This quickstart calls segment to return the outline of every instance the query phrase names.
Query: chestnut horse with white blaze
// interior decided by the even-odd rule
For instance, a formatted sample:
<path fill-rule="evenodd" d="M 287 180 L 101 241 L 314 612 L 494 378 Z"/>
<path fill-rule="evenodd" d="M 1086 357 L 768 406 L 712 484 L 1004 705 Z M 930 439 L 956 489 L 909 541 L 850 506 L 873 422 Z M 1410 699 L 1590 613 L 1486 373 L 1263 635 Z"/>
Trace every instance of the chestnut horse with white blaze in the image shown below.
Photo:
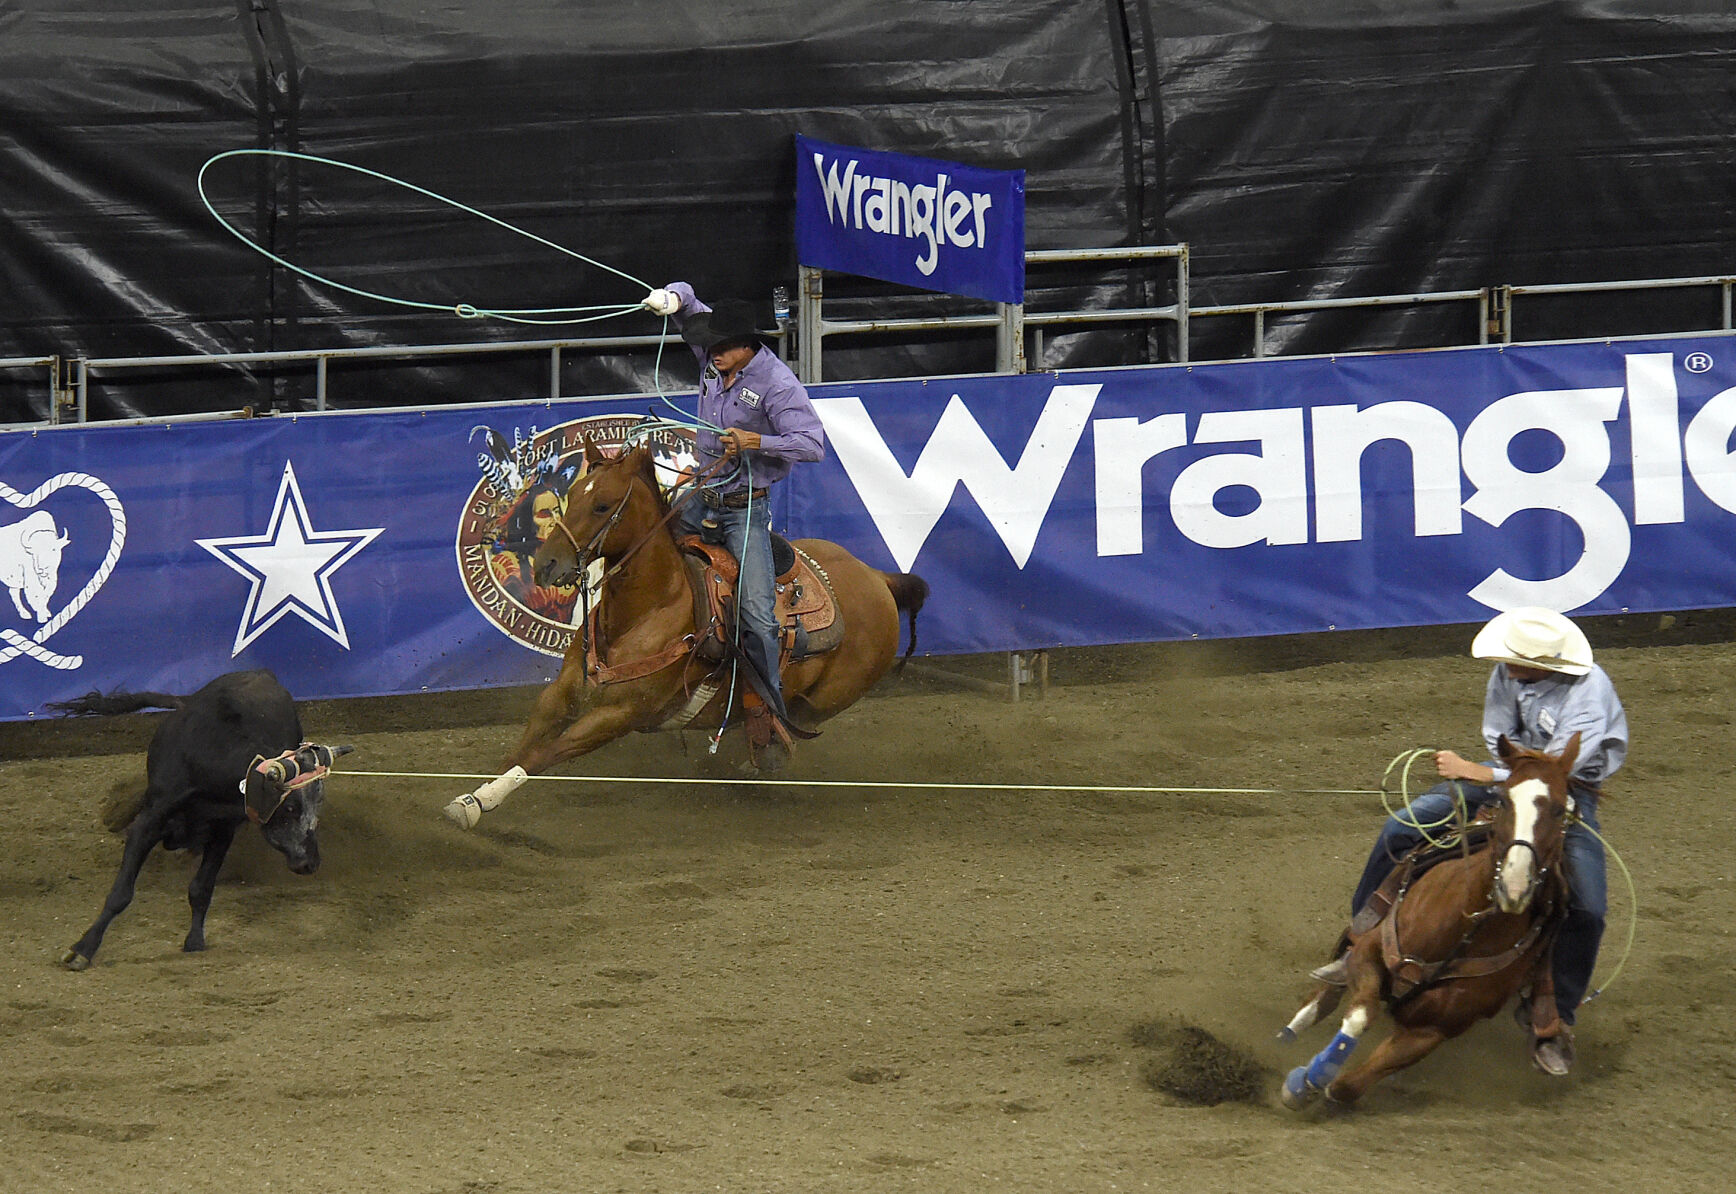
<path fill-rule="evenodd" d="M 668 504 L 656 480 L 654 455 L 647 444 L 608 457 L 586 440 L 587 471 L 567 494 L 566 508 L 532 560 L 538 583 L 574 584 L 594 559 L 604 563 L 589 663 L 584 634 L 575 633 L 557 678 L 544 689 L 502 776 L 448 803 L 445 812 L 456 824 L 469 829 L 530 776 L 594 750 L 630 732 L 658 729 L 692 707 L 707 677 L 718 671 L 723 687 L 684 727 L 715 729 L 728 709 L 741 710 L 743 696 L 729 694 L 730 665 L 701 660 L 692 650 L 696 635 L 695 601 Z M 784 662 L 781 691 L 798 733 L 832 717 L 858 700 L 887 672 L 897 657 L 901 611 L 908 614 L 911 638 L 906 659 L 915 648 L 915 620 L 929 589 L 919 576 L 873 569 L 833 542 L 801 539 L 792 544 L 829 578 L 844 629 L 841 642 L 831 650 Z"/>
<path fill-rule="evenodd" d="M 1403 889 L 1377 925 L 1349 932 L 1348 987 L 1322 987 L 1278 1035 L 1287 1041 L 1334 1009 L 1343 995 L 1350 1007 L 1334 1040 L 1307 1065 L 1291 1070 L 1280 1093 L 1286 1106 L 1301 1110 L 1323 1095 L 1329 1103 L 1351 1104 L 1382 1078 L 1415 1063 L 1480 1020 L 1494 1016 L 1527 985 L 1531 986 L 1532 1031 L 1539 1040 L 1563 1031 L 1555 1010 L 1549 950 L 1569 897 L 1561 857 L 1569 817 L 1568 778 L 1581 741 L 1576 733 L 1558 756 L 1522 748 L 1501 737 L 1496 752 L 1509 771 L 1487 846 L 1434 864 Z M 1343 1075 L 1339 1072 L 1384 1002 L 1396 1026 L 1363 1065 Z"/>

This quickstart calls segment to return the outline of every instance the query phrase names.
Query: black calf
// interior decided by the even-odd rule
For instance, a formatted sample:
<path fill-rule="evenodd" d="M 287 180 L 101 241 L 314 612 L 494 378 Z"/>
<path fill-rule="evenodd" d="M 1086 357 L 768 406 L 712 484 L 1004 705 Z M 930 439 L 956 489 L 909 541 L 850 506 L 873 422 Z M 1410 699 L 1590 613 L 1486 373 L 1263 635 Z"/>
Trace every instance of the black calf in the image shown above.
<path fill-rule="evenodd" d="M 61 963 L 74 971 L 88 968 L 110 922 L 130 904 L 139 872 L 150 851 L 159 844 L 170 850 L 202 849 L 202 858 L 188 889 L 193 921 L 182 948 L 188 952 L 205 949 L 204 924 L 220 867 L 239 827 L 248 820 L 250 803 L 266 840 L 284 855 L 292 872 L 311 875 L 320 864 L 316 832 L 323 795 L 323 776 L 333 754 L 347 753 L 305 743 L 295 701 L 268 670 L 227 673 L 186 698 L 159 693 L 95 693 L 53 707 L 69 714 L 116 714 L 158 706 L 173 709 L 154 734 L 148 749 L 146 790 L 108 817 L 111 829 L 126 829 L 121 867 L 103 909 L 84 936 L 65 953 Z M 286 752 L 295 752 L 278 764 L 254 771 L 257 759 L 275 760 Z"/>

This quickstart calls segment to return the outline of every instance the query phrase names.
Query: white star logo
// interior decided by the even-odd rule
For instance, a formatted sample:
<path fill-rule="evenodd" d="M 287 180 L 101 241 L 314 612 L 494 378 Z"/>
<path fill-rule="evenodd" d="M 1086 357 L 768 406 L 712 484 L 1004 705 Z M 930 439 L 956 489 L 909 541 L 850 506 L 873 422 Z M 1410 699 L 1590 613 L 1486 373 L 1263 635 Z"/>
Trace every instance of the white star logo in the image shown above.
<path fill-rule="evenodd" d="M 383 528 L 314 532 L 292 466 L 287 460 L 267 532 L 263 535 L 227 537 L 195 540 L 198 544 L 251 582 L 249 597 L 237 631 L 232 656 L 237 655 L 284 616 L 293 613 L 348 650 L 349 645 L 343 619 L 330 587 L 330 576 L 383 532 Z"/>

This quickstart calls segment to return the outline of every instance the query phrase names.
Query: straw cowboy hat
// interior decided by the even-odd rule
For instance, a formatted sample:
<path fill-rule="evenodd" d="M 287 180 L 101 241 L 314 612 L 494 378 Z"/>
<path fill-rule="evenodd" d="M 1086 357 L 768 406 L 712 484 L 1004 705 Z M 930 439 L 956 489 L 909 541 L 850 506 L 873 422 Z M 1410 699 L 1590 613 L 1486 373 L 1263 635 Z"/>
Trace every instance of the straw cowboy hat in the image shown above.
<path fill-rule="evenodd" d="M 1593 662 L 1592 650 L 1583 632 L 1567 617 L 1545 608 L 1525 607 L 1500 613 L 1483 627 L 1472 642 L 1471 653 L 1475 658 L 1543 669 L 1575 676 L 1588 674 Z"/>

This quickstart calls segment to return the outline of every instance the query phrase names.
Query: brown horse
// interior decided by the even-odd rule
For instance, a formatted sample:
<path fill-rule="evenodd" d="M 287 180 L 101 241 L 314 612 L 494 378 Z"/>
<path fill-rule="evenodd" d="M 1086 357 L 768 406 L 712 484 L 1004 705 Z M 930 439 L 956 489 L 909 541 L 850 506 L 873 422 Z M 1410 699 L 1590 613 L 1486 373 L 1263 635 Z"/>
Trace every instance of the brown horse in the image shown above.
<path fill-rule="evenodd" d="M 583 634 L 575 634 L 557 678 L 544 689 L 504 775 L 449 803 L 445 815 L 468 829 L 527 778 L 637 730 L 654 730 L 675 720 L 698 729 L 722 725 L 726 709 L 741 710 L 742 694 L 728 692 L 729 667 L 722 664 L 723 686 L 715 698 L 705 697 L 703 682 L 720 667 L 695 655 L 695 602 L 668 505 L 655 478 L 653 452 L 644 445 L 610 458 L 586 441 L 587 473 L 572 488 L 556 529 L 538 549 L 532 563 L 539 583 L 572 584 L 595 558 L 605 564 L 589 662 Z M 911 639 L 906 658 L 915 648 L 915 620 L 929 588 L 918 576 L 873 570 L 835 543 L 805 539 L 794 543 L 830 580 L 845 634 L 833 650 L 784 663 L 782 693 L 798 733 L 841 712 L 861 697 L 887 672 L 897 655 L 900 610 L 908 613 Z"/>
<path fill-rule="evenodd" d="M 1576 733 L 1559 756 L 1521 748 L 1501 737 L 1497 754 L 1510 770 L 1486 848 L 1438 862 L 1403 889 L 1377 925 L 1349 933 L 1348 986 L 1321 988 L 1279 1035 L 1286 1040 L 1332 1011 L 1344 993 L 1351 1005 L 1334 1040 L 1306 1066 L 1291 1070 L 1280 1093 L 1286 1106 L 1301 1110 L 1323 1094 L 1331 1103 L 1351 1104 L 1382 1078 L 1415 1063 L 1480 1020 L 1496 1015 L 1526 984 L 1532 986 L 1533 1032 L 1539 1040 L 1563 1031 L 1555 1011 L 1550 965 L 1550 942 L 1566 906 L 1567 889 L 1560 865 L 1568 818 L 1568 777 L 1580 747 Z M 1384 1000 L 1396 1028 L 1361 1066 L 1340 1077 L 1339 1071 Z"/>

